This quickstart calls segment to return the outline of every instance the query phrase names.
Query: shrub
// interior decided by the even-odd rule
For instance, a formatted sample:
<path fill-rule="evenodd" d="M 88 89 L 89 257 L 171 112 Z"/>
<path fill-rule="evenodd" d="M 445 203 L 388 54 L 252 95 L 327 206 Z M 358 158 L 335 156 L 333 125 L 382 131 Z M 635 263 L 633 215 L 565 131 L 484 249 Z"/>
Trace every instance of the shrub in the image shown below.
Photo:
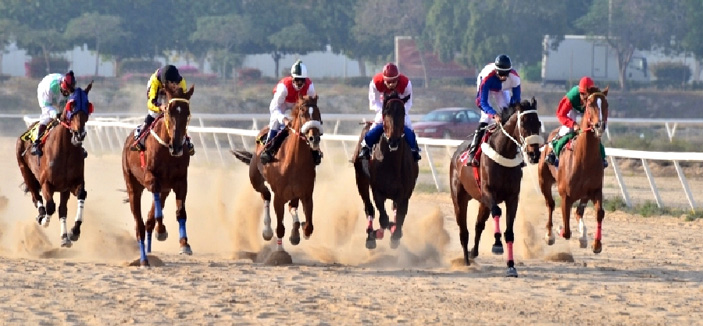
<path fill-rule="evenodd" d="M 533 65 L 525 66 L 520 73 L 521 79 L 528 81 L 538 82 L 541 81 L 541 62 L 538 63 Z"/>
<path fill-rule="evenodd" d="M 34 78 L 41 78 L 50 73 L 58 72 L 60 73 L 64 73 L 68 71 L 69 63 L 66 59 L 62 58 L 49 58 L 49 68 L 47 68 L 46 62 L 43 57 L 33 57 L 30 61 L 25 64 L 25 68 L 27 77 Z"/>
<path fill-rule="evenodd" d="M 239 80 L 244 81 L 252 81 L 261 79 L 262 74 L 261 70 L 254 68 L 242 68 L 238 70 L 237 69 L 237 73 Z"/>
<path fill-rule="evenodd" d="M 653 76 L 657 78 L 656 85 L 659 89 L 664 88 L 679 87 L 687 83 L 692 74 L 691 70 L 686 64 L 675 62 L 661 62 L 653 65 L 652 64 L 650 69 Z"/>

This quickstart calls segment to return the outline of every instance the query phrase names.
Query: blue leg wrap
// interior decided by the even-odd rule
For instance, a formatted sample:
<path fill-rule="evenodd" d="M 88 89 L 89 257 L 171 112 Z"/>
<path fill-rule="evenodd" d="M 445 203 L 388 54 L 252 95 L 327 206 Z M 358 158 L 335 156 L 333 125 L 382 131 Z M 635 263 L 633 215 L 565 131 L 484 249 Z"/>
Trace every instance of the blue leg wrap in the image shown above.
<path fill-rule="evenodd" d="M 155 217 L 156 219 L 160 219 L 163 218 L 162 208 L 161 204 L 160 195 L 159 193 L 153 193 L 154 202 L 155 212 Z"/>
<path fill-rule="evenodd" d="M 150 253 L 151 252 L 152 238 L 152 232 L 146 232 L 146 252 Z M 143 242 L 142 243 L 143 245 Z"/>
<path fill-rule="evenodd" d="M 182 218 L 184 219 L 178 219 L 179 226 L 179 230 L 180 238 L 187 238 L 186 229 L 186 219 Z"/>
<path fill-rule="evenodd" d="M 145 262 L 143 261 L 147 261 L 147 255 L 146 255 L 144 242 L 143 240 L 139 240 L 138 242 L 140 251 L 140 261 Z"/>

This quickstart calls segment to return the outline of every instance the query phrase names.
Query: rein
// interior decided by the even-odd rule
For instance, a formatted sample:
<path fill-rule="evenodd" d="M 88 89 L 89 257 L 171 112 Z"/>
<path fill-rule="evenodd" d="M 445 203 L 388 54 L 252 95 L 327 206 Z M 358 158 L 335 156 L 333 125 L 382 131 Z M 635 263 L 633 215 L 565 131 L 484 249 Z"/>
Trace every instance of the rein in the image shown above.
<path fill-rule="evenodd" d="M 601 121 L 603 120 L 602 113 L 601 105 L 602 101 L 599 97 L 597 100 L 596 98 L 596 104 L 598 108 L 599 118 Z M 605 94 L 601 92 L 595 92 L 591 94 L 590 94 L 587 99 L 587 103 L 591 101 L 596 96 L 601 96 L 605 97 Z M 589 124 L 587 128 L 579 130 L 579 134 L 582 133 L 595 131 L 589 120 Z M 584 116 L 585 118 L 585 113 Z"/>
<path fill-rule="evenodd" d="M 167 134 L 170 138 L 173 138 L 173 134 L 172 136 L 169 125 L 170 117 L 169 110 L 165 110 L 164 115 L 164 124 L 166 128 Z M 149 132 L 155 139 L 160 144 L 168 148 L 168 144 L 160 137 L 158 135 L 152 127 Z M 171 98 L 168 103 L 169 105 L 174 102 L 183 102 L 189 105 L 189 100 L 181 98 Z M 190 113 L 186 123 L 186 127 L 189 123 L 190 119 Z M 184 136 L 181 143 L 184 144 L 185 142 L 185 138 Z"/>
<path fill-rule="evenodd" d="M 519 147 L 522 152 L 526 152 L 527 145 L 531 145 L 536 144 L 541 146 L 544 142 L 543 138 L 538 135 L 531 135 L 527 137 L 523 137 L 521 130 L 521 116 L 532 113 L 537 114 L 537 110 L 530 110 L 523 112 L 518 112 L 517 122 L 517 126 L 519 137 L 521 142 L 519 142 L 508 133 L 504 128 L 502 123 L 498 123 L 498 125 L 504 135 L 505 135 L 514 143 Z"/>

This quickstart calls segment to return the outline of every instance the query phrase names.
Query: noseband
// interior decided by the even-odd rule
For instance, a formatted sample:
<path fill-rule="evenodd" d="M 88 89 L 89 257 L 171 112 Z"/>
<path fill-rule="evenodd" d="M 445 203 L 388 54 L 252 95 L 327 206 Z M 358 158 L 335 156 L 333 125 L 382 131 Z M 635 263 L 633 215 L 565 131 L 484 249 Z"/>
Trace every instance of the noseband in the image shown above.
<path fill-rule="evenodd" d="M 543 137 L 537 134 L 530 135 L 525 138 L 522 133 L 521 121 L 521 117 L 526 114 L 537 114 L 537 110 L 527 110 L 529 111 L 518 112 L 517 121 L 517 128 L 520 141 L 515 140 L 504 128 L 502 124 L 498 123 L 499 127 L 504 134 L 519 147 L 522 152 L 526 152 L 526 147 L 532 145 L 536 145 L 540 146 L 544 144 Z"/>
<path fill-rule="evenodd" d="M 323 129 L 321 121 L 312 118 L 314 112 L 317 107 L 315 106 L 308 106 L 308 115 L 310 116 L 310 120 L 306 121 L 300 128 L 300 130 L 297 130 L 289 126 L 288 125 L 288 129 L 302 140 L 307 144 L 312 147 L 311 141 L 304 135 L 311 129 L 317 129 L 322 137 L 323 133 Z M 296 119 L 299 119 L 296 115 Z"/>
<path fill-rule="evenodd" d="M 587 111 L 594 105 L 598 108 L 599 122 L 602 123 L 603 119 L 602 110 L 602 98 L 596 98 L 594 103 L 592 102 L 596 96 L 601 96 L 606 97 L 602 92 L 596 92 L 589 95 L 587 99 Z M 587 128 L 581 132 L 595 132 L 601 127 L 597 127 L 592 124 L 589 117 L 588 122 L 588 128 Z M 589 102 L 592 105 L 588 105 Z M 589 116 L 590 118 L 590 113 Z"/>
<path fill-rule="evenodd" d="M 164 113 L 164 124 L 166 128 L 167 133 L 170 138 L 173 139 L 169 125 L 170 117 L 170 113 L 169 115 L 170 110 L 166 109 Z M 149 133 L 162 145 L 167 147 L 170 145 L 164 141 L 152 128 Z M 169 101 L 169 105 L 174 102 L 181 102 L 189 104 L 189 100 L 181 98 L 173 98 Z M 191 117 L 189 112 L 189 114 L 186 122 L 186 126 L 188 125 Z M 185 136 L 180 143 L 185 144 Z"/>

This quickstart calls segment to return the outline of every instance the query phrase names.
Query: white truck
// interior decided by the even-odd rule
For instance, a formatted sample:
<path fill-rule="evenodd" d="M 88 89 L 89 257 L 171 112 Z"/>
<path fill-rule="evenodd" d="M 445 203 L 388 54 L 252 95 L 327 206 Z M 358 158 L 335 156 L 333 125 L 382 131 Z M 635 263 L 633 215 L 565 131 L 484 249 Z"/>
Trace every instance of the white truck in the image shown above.
<path fill-rule="evenodd" d="M 555 51 L 551 46 L 556 43 L 556 38 L 545 35 L 543 42 L 543 52 L 541 72 L 542 84 L 553 84 L 572 85 L 577 83 L 582 76 L 589 76 L 598 83 L 618 83 L 619 77 L 619 71 L 616 51 L 608 45 L 604 37 L 577 35 L 565 35 L 564 40 L 559 43 Z M 646 83 L 650 82 L 650 75 L 648 71 L 646 57 L 636 49 L 626 71 L 628 81 L 632 81 Z"/>

